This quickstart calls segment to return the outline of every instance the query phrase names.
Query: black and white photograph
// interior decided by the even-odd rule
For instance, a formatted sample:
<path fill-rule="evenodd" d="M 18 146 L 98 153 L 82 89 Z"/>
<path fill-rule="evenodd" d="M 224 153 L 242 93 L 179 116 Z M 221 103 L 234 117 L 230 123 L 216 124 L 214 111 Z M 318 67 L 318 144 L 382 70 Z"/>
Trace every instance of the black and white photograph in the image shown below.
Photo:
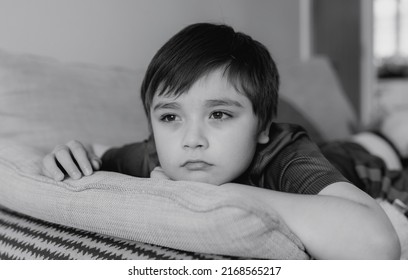
<path fill-rule="evenodd" d="M 88 262 L 106 269 L 111 263 L 123 266 L 106 279 L 134 276 L 140 279 L 195 279 L 200 278 L 258 279 L 266 276 L 287 277 L 296 270 L 286 261 L 309 260 L 296 265 L 319 264 L 321 260 L 362 262 L 368 266 L 375 259 L 394 265 L 408 260 L 408 0 L 47 0 L 0 0 L 0 267 L 6 264 L 41 266 L 85 264 L 68 260 L 127 261 L 123 262 Z M 188 263 L 200 265 L 200 269 L 189 267 Z"/>

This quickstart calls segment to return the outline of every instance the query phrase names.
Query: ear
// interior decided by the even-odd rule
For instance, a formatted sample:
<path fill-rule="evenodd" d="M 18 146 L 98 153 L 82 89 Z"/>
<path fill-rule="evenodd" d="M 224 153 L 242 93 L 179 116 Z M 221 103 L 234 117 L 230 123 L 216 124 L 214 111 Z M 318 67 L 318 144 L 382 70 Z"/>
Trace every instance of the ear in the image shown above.
<path fill-rule="evenodd" d="M 258 133 L 258 139 L 257 139 L 259 144 L 266 144 L 268 143 L 270 139 L 269 138 L 269 132 L 272 122 L 271 120 L 265 127 L 263 130 Z"/>

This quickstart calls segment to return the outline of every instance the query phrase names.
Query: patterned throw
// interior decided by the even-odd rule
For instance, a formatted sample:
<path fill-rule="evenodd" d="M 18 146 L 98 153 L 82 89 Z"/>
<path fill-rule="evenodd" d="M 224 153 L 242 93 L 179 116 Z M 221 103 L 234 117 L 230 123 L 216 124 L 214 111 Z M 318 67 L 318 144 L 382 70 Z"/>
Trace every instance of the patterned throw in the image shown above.
<path fill-rule="evenodd" d="M 92 259 L 101 260 L 119 260 L 154 259 L 163 260 L 186 259 L 232 259 L 226 257 L 188 252 L 117 238 L 67 227 L 43 221 L 0 207 L 0 259 L 10 259 L 15 260 L 19 259 L 40 260 L 66 260 L 77 259 L 88 260 Z"/>

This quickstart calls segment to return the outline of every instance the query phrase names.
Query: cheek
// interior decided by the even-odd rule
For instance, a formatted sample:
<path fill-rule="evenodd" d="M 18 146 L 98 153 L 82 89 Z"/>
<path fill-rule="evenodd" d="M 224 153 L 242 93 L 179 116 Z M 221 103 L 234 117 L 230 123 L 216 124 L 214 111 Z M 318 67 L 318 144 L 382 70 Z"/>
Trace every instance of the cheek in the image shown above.
<path fill-rule="evenodd" d="M 161 129 L 157 129 L 157 125 L 156 127 L 154 123 L 152 125 L 152 130 L 154 137 L 156 149 L 159 159 L 160 163 L 162 164 L 168 161 L 172 158 L 172 152 L 174 152 L 175 151 L 174 146 L 175 145 L 173 137 L 169 137 L 169 133 L 166 132 Z"/>
<path fill-rule="evenodd" d="M 241 166 L 247 166 L 251 162 L 254 155 L 257 144 L 257 135 L 255 130 L 245 131 L 240 129 L 231 131 L 225 135 L 220 135 L 218 138 L 217 152 L 221 155 L 224 161 L 227 161 L 234 165 Z"/>

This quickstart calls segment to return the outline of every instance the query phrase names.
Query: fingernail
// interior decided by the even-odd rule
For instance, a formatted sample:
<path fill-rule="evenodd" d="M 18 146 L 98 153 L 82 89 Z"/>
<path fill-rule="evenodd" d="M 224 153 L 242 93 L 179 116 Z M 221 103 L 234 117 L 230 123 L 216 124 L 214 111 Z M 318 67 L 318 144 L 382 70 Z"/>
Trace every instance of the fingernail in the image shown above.
<path fill-rule="evenodd" d="M 89 168 L 85 168 L 84 172 L 86 176 L 87 175 L 88 176 L 92 174 L 92 170 Z"/>
<path fill-rule="evenodd" d="M 81 174 L 78 172 L 74 171 L 72 174 L 72 178 L 74 179 L 78 179 L 81 178 Z"/>
<path fill-rule="evenodd" d="M 99 169 L 100 167 L 100 162 L 98 160 L 94 159 L 93 158 L 92 162 L 95 169 Z"/>

